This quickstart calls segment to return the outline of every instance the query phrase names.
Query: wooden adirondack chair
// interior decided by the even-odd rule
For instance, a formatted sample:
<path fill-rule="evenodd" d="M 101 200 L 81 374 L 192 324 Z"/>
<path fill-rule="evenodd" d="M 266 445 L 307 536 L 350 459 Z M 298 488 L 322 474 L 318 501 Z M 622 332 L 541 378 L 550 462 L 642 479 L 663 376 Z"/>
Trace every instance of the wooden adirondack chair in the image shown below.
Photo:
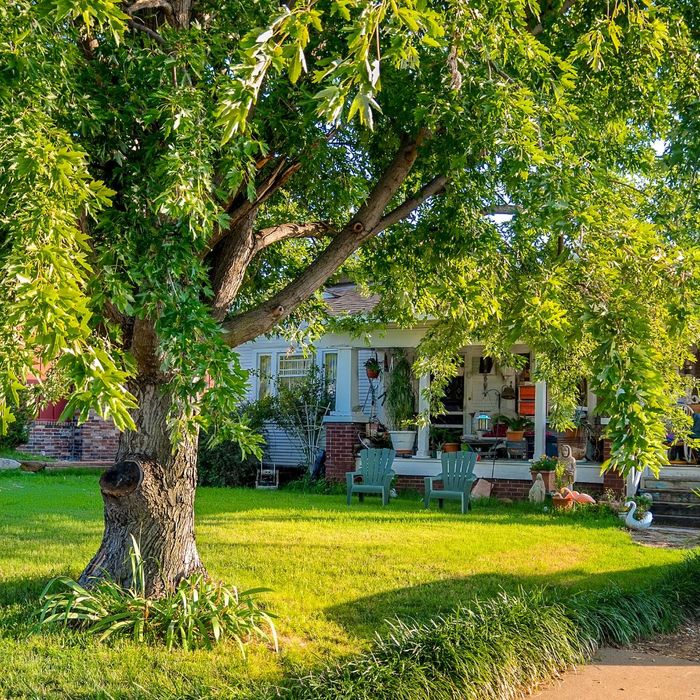
<path fill-rule="evenodd" d="M 437 476 L 425 478 L 424 502 L 425 508 L 429 508 L 431 499 L 438 499 L 440 509 L 443 508 L 445 499 L 461 500 L 461 513 L 465 514 L 471 508 L 470 497 L 472 486 L 475 480 L 474 471 L 477 453 L 461 451 L 462 452 L 442 453 L 442 473 Z M 432 483 L 436 481 L 442 481 L 443 489 L 434 489 Z"/>
<path fill-rule="evenodd" d="M 367 448 L 360 451 L 360 466 L 357 471 L 346 473 L 347 489 L 347 504 L 351 505 L 352 494 L 357 493 L 362 503 L 365 493 L 374 493 L 382 495 L 382 505 L 388 505 L 390 497 L 390 485 L 395 472 L 391 469 L 395 455 L 395 450 L 386 448 L 382 449 Z M 361 483 L 355 483 L 355 477 L 361 477 Z"/>

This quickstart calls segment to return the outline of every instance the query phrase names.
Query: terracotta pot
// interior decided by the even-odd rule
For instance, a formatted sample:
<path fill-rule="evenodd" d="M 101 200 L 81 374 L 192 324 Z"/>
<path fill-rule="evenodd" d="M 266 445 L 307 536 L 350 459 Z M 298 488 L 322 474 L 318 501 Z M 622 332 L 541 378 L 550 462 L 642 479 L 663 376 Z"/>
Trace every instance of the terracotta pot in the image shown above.
<path fill-rule="evenodd" d="M 547 492 L 552 492 L 555 488 L 555 471 L 531 471 L 531 475 L 533 483 L 536 479 L 538 473 L 542 475 L 542 478 Z"/>
<path fill-rule="evenodd" d="M 522 441 L 524 438 L 524 430 L 518 431 L 514 431 L 508 430 L 506 433 L 506 441 Z"/>
<path fill-rule="evenodd" d="M 443 443 L 442 450 L 444 452 L 458 452 L 460 448 L 460 444 L 455 442 L 456 443 Z"/>
<path fill-rule="evenodd" d="M 564 510 L 570 510 L 574 507 L 575 499 L 568 499 L 560 494 L 555 494 L 552 498 L 552 502 L 555 509 Z"/>
<path fill-rule="evenodd" d="M 376 379 L 378 378 L 380 373 L 379 370 L 377 370 L 366 368 L 366 375 L 368 379 Z"/>

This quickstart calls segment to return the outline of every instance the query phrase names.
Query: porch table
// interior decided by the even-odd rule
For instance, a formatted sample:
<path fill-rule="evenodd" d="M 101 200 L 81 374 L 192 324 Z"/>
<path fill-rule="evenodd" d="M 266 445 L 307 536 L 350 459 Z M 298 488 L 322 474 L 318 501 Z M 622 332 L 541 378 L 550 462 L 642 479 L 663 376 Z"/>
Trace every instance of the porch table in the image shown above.
<path fill-rule="evenodd" d="M 462 437 L 462 441 L 468 445 L 476 452 L 482 455 L 491 451 L 498 445 L 502 443 L 505 445 L 505 439 L 502 437 L 489 437 L 467 436 L 466 435 Z"/>

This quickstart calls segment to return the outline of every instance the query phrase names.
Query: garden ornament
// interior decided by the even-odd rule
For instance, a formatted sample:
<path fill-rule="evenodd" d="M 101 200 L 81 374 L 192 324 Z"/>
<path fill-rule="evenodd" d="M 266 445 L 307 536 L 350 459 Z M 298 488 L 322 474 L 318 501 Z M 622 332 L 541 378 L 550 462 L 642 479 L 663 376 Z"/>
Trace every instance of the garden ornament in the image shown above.
<path fill-rule="evenodd" d="M 542 475 L 541 473 L 538 473 L 534 482 L 529 492 L 528 498 L 530 502 L 537 503 L 541 503 L 544 501 L 546 494 L 546 490 Z"/>
<path fill-rule="evenodd" d="M 652 512 L 647 512 L 640 521 L 634 518 L 634 514 L 637 508 L 636 502 L 632 501 L 627 501 L 625 505 L 628 509 L 625 519 L 625 524 L 629 529 L 640 530 L 648 529 L 651 525 L 653 518 Z"/>
<path fill-rule="evenodd" d="M 576 460 L 573 456 L 571 446 L 565 444 L 561 446 L 560 450 L 561 454 L 561 461 L 564 465 L 564 469 L 566 477 L 566 481 L 569 488 L 573 489 L 573 486 L 576 480 L 576 468 L 577 464 Z"/>

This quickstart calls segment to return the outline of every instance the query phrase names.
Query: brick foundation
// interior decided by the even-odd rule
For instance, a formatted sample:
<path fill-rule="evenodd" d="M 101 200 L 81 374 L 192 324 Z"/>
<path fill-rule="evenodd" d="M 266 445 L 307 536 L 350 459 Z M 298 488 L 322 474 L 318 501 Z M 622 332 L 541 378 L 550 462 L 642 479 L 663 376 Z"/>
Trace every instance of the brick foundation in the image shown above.
<path fill-rule="evenodd" d="M 111 461 L 115 458 L 120 434 L 110 421 L 105 421 L 91 412 L 89 419 L 83 425 L 78 426 L 76 420 L 60 422 L 54 421 L 36 421 L 30 426 L 28 442 L 17 449 L 40 456 L 46 456 L 61 460 L 93 462 L 102 462 Z"/>
<path fill-rule="evenodd" d="M 36 421 L 30 426 L 27 444 L 19 446 L 19 450 L 33 454 L 63 460 L 80 460 L 81 451 L 76 434 L 80 432 L 75 420 L 61 422 L 51 421 Z"/>
<path fill-rule="evenodd" d="M 493 484 L 491 495 L 496 498 L 508 498 L 514 500 L 523 499 L 527 499 L 532 484 L 532 480 L 498 479 L 486 479 Z M 422 493 L 424 490 L 424 477 L 398 475 L 396 482 L 396 487 L 397 491 L 418 491 Z M 576 483 L 576 489 L 593 495 L 598 494 L 602 492 L 602 485 L 595 483 Z M 440 482 L 435 482 L 436 486 L 440 488 Z"/>
<path fill-rule="evenodd" d="M 603 478 L 603 490 L 612 489 L 617 496 L 624 496 L 626 492 L 626 483 L 624 478 L 616 472 L 610 471 L 605 471 Z"/>
<path fill-rule="evenodd" d="M 355 457 L 361 447 L 358 436 L 364 433 L 365 425 L 357 423 L 326 423 L 326 479 L 333 482 L 345 482 L 345 472 L 355 471 Z"/>
<path fill-rule="evenodd" d="M 82 461 L 113 461 L 116 455 L 119 439 L 119 432 L 114 426 L 112 422 L 103 420 L 96 415 L 91 413 L 90 417 L 81 427 Z"/>

